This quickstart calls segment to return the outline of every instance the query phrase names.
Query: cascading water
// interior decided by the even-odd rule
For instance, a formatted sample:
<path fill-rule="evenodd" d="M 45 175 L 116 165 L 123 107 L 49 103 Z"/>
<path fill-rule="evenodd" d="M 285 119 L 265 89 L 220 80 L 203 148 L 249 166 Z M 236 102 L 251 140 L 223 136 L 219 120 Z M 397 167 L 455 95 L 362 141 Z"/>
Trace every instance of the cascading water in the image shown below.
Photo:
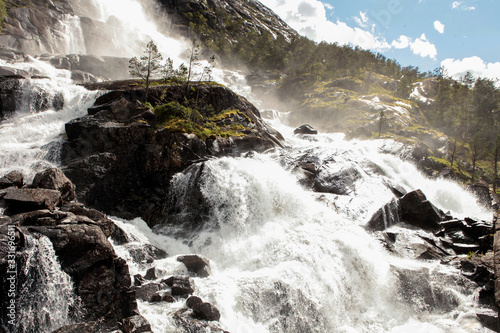
<path fill-rule="evenodd" d="M 221 326 L 231 332 L 489 332 L 472 316 L 476 306 L 474 284 L 460 277 L 457 270 L 434 261 L 424 262 L 390 256 L 378 241 L 359 226 L 365 223 L 368 212 L 380 208 L 380 200 L 359 201 L 355 197 L 372 198 L 389 191 L 385 183 L 391 179 L 386 174 L 366 172 L 358 179 L 351 194 L 318 199 L 318 195 L 303 188 L 283 161 L 316 147 L 315 155 L 339 156 L 349 151 L 348 161 L 362 169 L 367 165 L 381 170 L 394 168 L 392 159 L 375 151 L 381 142 L 346 142 L 340 136 L 321 135 L 313 141 L 289 137 L 290 149 L 273 154 L 257 155 L 252 158 L 224 158 L 210 161 L 198 166 L 200 175 L 192 182 L 192 172 L 175 176 L 172 185 L 172 195 L 179 199 L 179 216 L 191 216 L 183 201 L 196 191 L 200 191 L 208 210 L 203 229 L 176 239 L 154 234 L 152 242 L 174 255 L 184 253 L 197 253 L 211 259 L 212 275 L 207 278 L 195 278 L 196 295 L 215 304 L 222 311 Z M 176 332 L 176 327 L 162 319 L 183 306 L 183 302 L 165 305 L 140 302 L 140 309 L 158 332 Z M 142 274 L 153 265 L 166 277 L 184 272 L 180 264 L 169 258 L 149 264 L 133 264 L 133 272 Z M 136 220 L 131 223 L 118 222 L 144 241 L 144 232 L 152 235 L 143 222 Z M 472 201 L 464 201 L 462 210 L 474 213 Z M 401 172 L 417 173 L 416 168 L 407 163 Z M 451 186 L 450 190 L 471 199 L 470 194 Z M 126 247 L 117 246 L 117 252 L 127 255 Z M 173 229 L 156 227 L 158 233 Z M 489 212 L 477 210 L 483 217 Z M 450 193 L 440 190 L 436 195 Z M 438 182 L 433 182 L 436 187 L 443 186 Z"/>
<path fill-rule="evenodd" d="M 51 332 L 78 319 L 79 313 L 79 302 L 73 291 L 73 284 L 69 275 L 62 271 L 55 254 L 51 241 L 45 236 L 30 237 L 26 235 L 24 240 L 26 248 L 18 254 L 17 261 L 19 263 L 17 279 L 19 285 L 15 304 L 18 310 L 17 319 L 18 326 L 9 331 L 13 333 Z"/>
<path fill-rule="evenodd" d="M 61 141 L 65 123 L 76 117 L 86 115 L 86 110 L 95 100 L 96 92 L 89 92 L 85 88 L 72 84 L 69 71 L 59 70 L 32 58 L 32 61 L 13 65 L 2 63 L 5 67 L 11 66 L 44 78 L 21 80 L 19 99 L 16 103 L 17 111 L 5 120 L 0 123 L 0 173 L 4 174 L 12 170 L 18 170 L 24 173 L 28 181 L 36 172 L 45 167 L 50 163 L 59 163 L 56 149 L 50 148 L 57 146 L 57 142 Z"/>

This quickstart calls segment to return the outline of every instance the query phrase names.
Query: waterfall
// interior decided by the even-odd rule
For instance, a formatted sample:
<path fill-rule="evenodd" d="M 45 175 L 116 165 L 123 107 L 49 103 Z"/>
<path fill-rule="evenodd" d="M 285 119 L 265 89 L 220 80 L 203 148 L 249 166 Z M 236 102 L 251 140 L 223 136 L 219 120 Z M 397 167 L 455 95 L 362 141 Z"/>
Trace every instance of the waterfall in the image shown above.
<path fill-rule="evenodd" d="M 18 310 L 17 325 L 11 333 L 51 332 L 60 327 L 71 324 L 78 316 L 78 300 L 73 293 L 73 284 L 69 275 L 62 271 L 51 242 L 46 236 L 39 236 L 33 237 L 25 235 L 25 251 L 18 253 L 18 293 L 16 299 L 16 306 Z"/>
<path fill-rule="evenodd" d="M 459 277 L 459 270 L 435 261 L 416 261 L 393 256 L 386 252 L 381 244 L 361 227 L 361 212 L 380 208 L 377 200 L 369 201 L 360 207 L 355 197 L 369 195 L 358 190 L 340 200 L 333 198 L 335 205 L 299 185 L 296 176 L 283 162 L 284 156 L 292 156 L 301 152 L 300 141 L 303 146 L 318 145 L 318 141 L 328 139 L 331 145 L 322 148 L 318 154 L 332 153 L 340 146 L 350 147 L 353 143 L 345 142 L 341 136 L 320 135 L 317 141 L 294 139 L 296 146 L 276 154 L 256 155 L 252 158 L 224 158 L 208 161 L 176 176 L 172 182 L 171 195 L 179 200 L 177 223 L 190 219 L 191 209 L 184 204 L 195 193 L 201 193 L 207 207 L 202 229 L 174 239 L 171 227 L 156 227 L 158 234 L 152 233 L 141 219 L 116 222 L 143 244 L 151 243 L 165 248 L 173 257 L 156 261 L 152 264 L 137 263 L 128 255 L 126 246 L 116 246 L 117 252 L 130 259 L 134 272 L 144 274 L 147 268 L 155 266 L 164 278 L 183 271 L 174 255 L 185 253 L 197 253 L 211 259 L 212 276 L 206 278 L 195 278 L 196 295 L 216 305 L 221 311 L 221 326 L 231 332 L 478 332 L 488 332 L 469 314 L 476 307 L 474 299 L 474 285 Z M 158 332 L 175 332 L 175 326 L 163 318 L 183 306 L 183 301 L 168 305 L 139 302 L 140 309 Z M 385 176 L 367 173 L 358 181 L 360 189 L 368 185 L 372 197 L 387 190 Z M 356 143 L 364 147 L 348 156 L 351 162 L 366 165 L 366 147 L 372 145 L 376 148 L 379 142 Z M 382 170 L 390 165 L 379 152 L 371 157 Z M 474 203 L 465 201 L 463 205 L 470 209 Z M 338 201 L 350 206 L 340 210 Z"/>
<path fill-rule="evenodd" d="M 18 170 L 24 173 L 28 181 L 39 171 L 46 168 L 51 163 L 58 164 L 57 143 L 63 139 L 64 125 L 72 119 L 86 114 L 87 108 L 91 106 L 95 99 L 97 92 L 89 92 L 84 88 L 73 84 L 70 79 L 69 71 L 59 70 L 32 58 L 32 62 L 6 65 L 18 68 L 27 72 L 41 75 L 46 78 L 20 80 L 19 90 L 16 95 L 20 97 L 16 102 L 16 112 L 0 123 L 0 175 L 13 170 Z"/>

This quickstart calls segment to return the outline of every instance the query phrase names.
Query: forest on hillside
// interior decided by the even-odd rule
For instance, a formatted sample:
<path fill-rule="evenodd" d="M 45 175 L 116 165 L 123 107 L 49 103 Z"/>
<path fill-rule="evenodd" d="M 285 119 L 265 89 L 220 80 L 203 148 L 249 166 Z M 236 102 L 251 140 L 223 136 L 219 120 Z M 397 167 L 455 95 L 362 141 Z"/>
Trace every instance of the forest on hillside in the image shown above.
<path fill-rule="evenodd" d="M 369 85 L 366 79 L 368 72 L 391 78 L 396 82 L 396 88 L 390 92 L 395 98 L 408 99 L 415 88 L 415 84 L 429 78 L 437 79 L 437 90 L 432 103 L 428 104 L 419 103 L 418 106 L 424 117 L 422 125 L 443 133 L 449 137 L 448 151 L 442 164 L 458 171 L 466 178 L 473 181 L 478 178 L 478 174 L 493 183 L 497 182 L 497 168 L 500 151 L 500 91 L 498 83 L 490 79 L 475 77 L 469 72 L 457 81 L 448 76 L 445 68 L 437 68 L 432 71 L 422 71 L 416 66 L 403 66 L 393 59 L 389 59 L 382 54 L 347 45 L 323 42 L 318 43 L 300 35 L 288 40 L 282 35 L 275 36 L 266 30 L 244 29 L 244 19 L 232 20 L 229 13 L 210 6 L 212 12 L 193 9 L 182 14 L 192 35 L 199 39 L 204 47 L 216 53 L 222 58 L 224 63 L 235 67 L 246 66 L 249 70 L 274 73 L 278 84 L 277 94 L 284 100 L 297 100 L 297 91 L 312 90 L 316 82 L 346 78 L 353 78 L 361 81 L 361 85 Z M 368 86 L 363 92 L 372 93 Z M 467 168 L 469 172 L 462 172 Z"/>

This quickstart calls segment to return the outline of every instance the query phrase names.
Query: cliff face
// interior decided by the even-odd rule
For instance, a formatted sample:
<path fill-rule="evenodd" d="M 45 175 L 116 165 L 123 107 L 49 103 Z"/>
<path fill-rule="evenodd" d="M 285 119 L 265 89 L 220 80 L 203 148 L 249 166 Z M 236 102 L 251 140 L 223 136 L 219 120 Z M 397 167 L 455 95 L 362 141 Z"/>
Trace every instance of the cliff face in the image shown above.
<path fill-rule="evenodd" d="M 255 0 L 245 0 L 241 1 L 231 0 L 159 0 L 162 6 L 171 17 L 174 24 L 186 27 L 190 27 L 190 22 L 205 21 L 211 29 L 227 33 L 229 37 L 250 32 L 261 33 L 265 31 L 269 32 L 275 37 L 282 36 L 289 40 L 294 37 L 298 37 L 298 33 L 290 27 L 286 23 L 267 7 Z M 238 27 L 235 29 L 232 23 L 236 22 Z"/>

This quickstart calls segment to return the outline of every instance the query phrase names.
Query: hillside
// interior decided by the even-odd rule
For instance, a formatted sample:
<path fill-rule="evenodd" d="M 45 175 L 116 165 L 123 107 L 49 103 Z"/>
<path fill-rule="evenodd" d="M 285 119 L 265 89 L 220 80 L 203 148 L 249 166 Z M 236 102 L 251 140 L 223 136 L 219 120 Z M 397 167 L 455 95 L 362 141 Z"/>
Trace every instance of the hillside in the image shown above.
<path fill-rule="evenodd" d="M 409 154 L 431 175 L 446 169 L 446 173 L 467 181 L 483 178 L 492 184 L 497 177 L 495 165 L 499 155 L 490 153 L 497 150 L 498 114 L 500 102 L 499 91 L 492 81 L 468 76 L 459 82 L 448 78 L 444 69 L 437 69 L 432 72 L 423 72 L 412 66 L 403 67 L 395 60 L 359 48 L 326 43 L 316 43 L 295 33 L 266 8 L 253 1 L 242 1 L 235 9 L 233 1 L 201 1 L 191 0 L 174 5 L 168 1 L 162 1 L 168 13 L 176 17 L 176 27 L 186 35 L 201 40 L 205 47 L 221 56 L 224 64 L 247 67 L 247 79 L 253 90 L 262 101 L 261 107 L 291 111 L 290 122 L 294 127 L 307 122 L 323 131 L 348 133 L 350 137 L 390 137 L 416 148 Z M 238 18 L 234 24 L 221 24 L 234 15 Z"/>

